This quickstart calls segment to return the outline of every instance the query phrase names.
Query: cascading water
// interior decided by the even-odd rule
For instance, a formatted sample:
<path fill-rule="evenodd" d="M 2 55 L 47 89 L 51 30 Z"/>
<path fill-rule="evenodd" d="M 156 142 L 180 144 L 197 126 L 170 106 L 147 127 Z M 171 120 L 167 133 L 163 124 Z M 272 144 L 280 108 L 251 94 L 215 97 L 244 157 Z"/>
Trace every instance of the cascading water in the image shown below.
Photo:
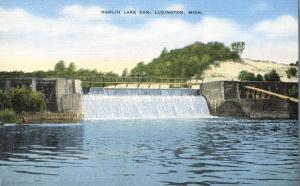
<path fill-rule="evenodd" d="M 203 96 L 197 95 L 197 90 L 187 89 L 119 89 L 107 88 L 93 87 L 88 94 L 83 96 L 84 112 L 84 119 L 87 120 L 120 119 L 145 119 L 168 118 L 183 118 L 206 117 L 210 116 L 206 101 Z"/>

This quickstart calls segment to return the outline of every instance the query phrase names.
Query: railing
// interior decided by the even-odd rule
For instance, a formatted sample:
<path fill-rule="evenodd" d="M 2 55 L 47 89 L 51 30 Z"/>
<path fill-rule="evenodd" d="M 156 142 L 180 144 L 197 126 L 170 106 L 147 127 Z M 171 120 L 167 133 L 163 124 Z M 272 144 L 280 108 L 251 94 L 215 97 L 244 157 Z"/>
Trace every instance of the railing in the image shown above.
<path fill-rule="evenodd" d="M 72 76 L 50 77 L 45 78 L 37 77 L 20 77 L 16 76 L 18 77 L 0 77 L 0 83 L 3 82 L 8 79 L 13 80 L 21 81 L 25 81 L 33 79 L 35 79 L 38 81 L 42 80 L 49 81 L 54 80 L 54 82 L 56 78 L 77 79 L 81 80 L 82 82 L 83 87 L 91 87 L 96 86 L 101 87 L 112 86 L 116 86 L 122 84 L 126 85 L 126 87 L 131 84 L 135 84 L 139 87 L 141 84 L 145 84 L 149 86 L 154 85 L 154 84 L 159 86 L 164 85 L 168 85 L 171 87 L 190 87 L 193 85 L 199 85 L 201 82 L 201 80 L 194 78 L 174 78 L 160 77 L 148 76 L 144 77 L 118 76 Z"/>
<path fill-rule="evenodd" d="M 158 85 L 159 87 L 162 85 L 167 85 L 175 87 L 179 86 L 180 87 L 190 87 L 193 85 L 199 85 L 201 81 L 197 79 L 179 78 L 154 77 L 130 77 L 110 76 L 79 76 L 79 78 L 82 82 L 84 87 L 85 86 L 90 86 L 88 87 L 97 86 L 103 87 L 108 86 L 112 86 L 110 85 L 116 86 L 122 84 L 124 84 L 126 87 L 131 84 L 136 84 L 138 88 L 141 84 L 149 85 L 147 86 L 149 87 L 152 85 Z"/>
<path fill-rule="evenodd" d="M 290 100 L 290 101 L 298 103 L 298 99 L 291 97 L 276 93 L 262 89 L 250 86 L 243 86 L 247 89 L 251 91 L 253 91 L 257 92 L 261 94 L 265 94 L 270 96 L 274 96 L 282 99 Z"/>

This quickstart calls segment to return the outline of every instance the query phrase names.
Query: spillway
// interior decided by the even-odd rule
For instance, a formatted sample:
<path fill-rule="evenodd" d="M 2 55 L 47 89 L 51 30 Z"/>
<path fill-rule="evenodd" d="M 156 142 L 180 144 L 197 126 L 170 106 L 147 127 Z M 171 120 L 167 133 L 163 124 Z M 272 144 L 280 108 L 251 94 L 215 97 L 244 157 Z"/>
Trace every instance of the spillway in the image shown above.
<path fill-rule="evenodd" d="M 185 118 L 208 117 L 210 116 L 206 101 L 203 96 L 197 94 L 197 90 L 189 89 L 122 89 L 106 88 L 94 87 L 90 89 L 89 93 L 83 96 L 84 120 L 94 120 L 117 119 L 152 119 Z"/>

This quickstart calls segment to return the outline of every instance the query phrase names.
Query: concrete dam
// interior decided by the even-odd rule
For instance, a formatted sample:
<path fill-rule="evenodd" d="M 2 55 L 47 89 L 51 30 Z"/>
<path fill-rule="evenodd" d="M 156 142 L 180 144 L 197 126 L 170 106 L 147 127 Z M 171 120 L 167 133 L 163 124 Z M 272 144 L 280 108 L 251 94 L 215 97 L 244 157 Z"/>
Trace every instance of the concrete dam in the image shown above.
<path fill-rule="evenodd" d="M 176 118 L 183 118 L 206 117 L 210 116 L 207 104 L 203 96 L 199 95 L 197 90 L 189 89 L 123 89 L 105 88 L 93 87 L 88 94 L 83 96 L 84 120 L 119 119 L 153 119 Z"/>
<path fill-rule="evenodd" d="M 214 116 L 229 117 L 262 118 L 297 118 L 298 110 L 298 100 L 293 98 L 288 97 L 288 90 L 298 83 L 276 82 L 250 82 L 228 81 L 219 81 L 199 84 L 199 89 L 182 88 L 158 89 L 147 89 L 137 88 L 133 89 L 127 88 L 113 88 L 93 87 L 89 89 L 82 89 L 80 80 L 60 78 L 6 78 L 0 80 L 0 88 L 6 91 L 19 86 L 26 86 L 41 92 L 45 95 L 46 104 L 48 112 L 61 113 L 73 113 L 84 116 L 83 119 L 91 120 L 106 119 L 154 118 L 194 118 Z"/>

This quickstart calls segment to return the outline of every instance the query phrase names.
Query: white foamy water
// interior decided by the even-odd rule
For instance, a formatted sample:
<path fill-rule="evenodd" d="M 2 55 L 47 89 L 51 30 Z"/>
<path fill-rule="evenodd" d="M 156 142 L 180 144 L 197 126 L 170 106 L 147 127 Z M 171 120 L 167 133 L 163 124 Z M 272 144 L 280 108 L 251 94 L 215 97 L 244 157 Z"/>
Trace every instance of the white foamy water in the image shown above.
<path fill-rule="evenodd" d="M 206 117 L 210 116 L 206 101 L 203 96 L 196 96 L 198 91 L 189 89 L 114 89 L 92 88 L 89 94 L 83 96 L 84 112 L 84 119 L 87 120 L 120 119 L 150 119 L 173 118 L 185 118 Z"/>

